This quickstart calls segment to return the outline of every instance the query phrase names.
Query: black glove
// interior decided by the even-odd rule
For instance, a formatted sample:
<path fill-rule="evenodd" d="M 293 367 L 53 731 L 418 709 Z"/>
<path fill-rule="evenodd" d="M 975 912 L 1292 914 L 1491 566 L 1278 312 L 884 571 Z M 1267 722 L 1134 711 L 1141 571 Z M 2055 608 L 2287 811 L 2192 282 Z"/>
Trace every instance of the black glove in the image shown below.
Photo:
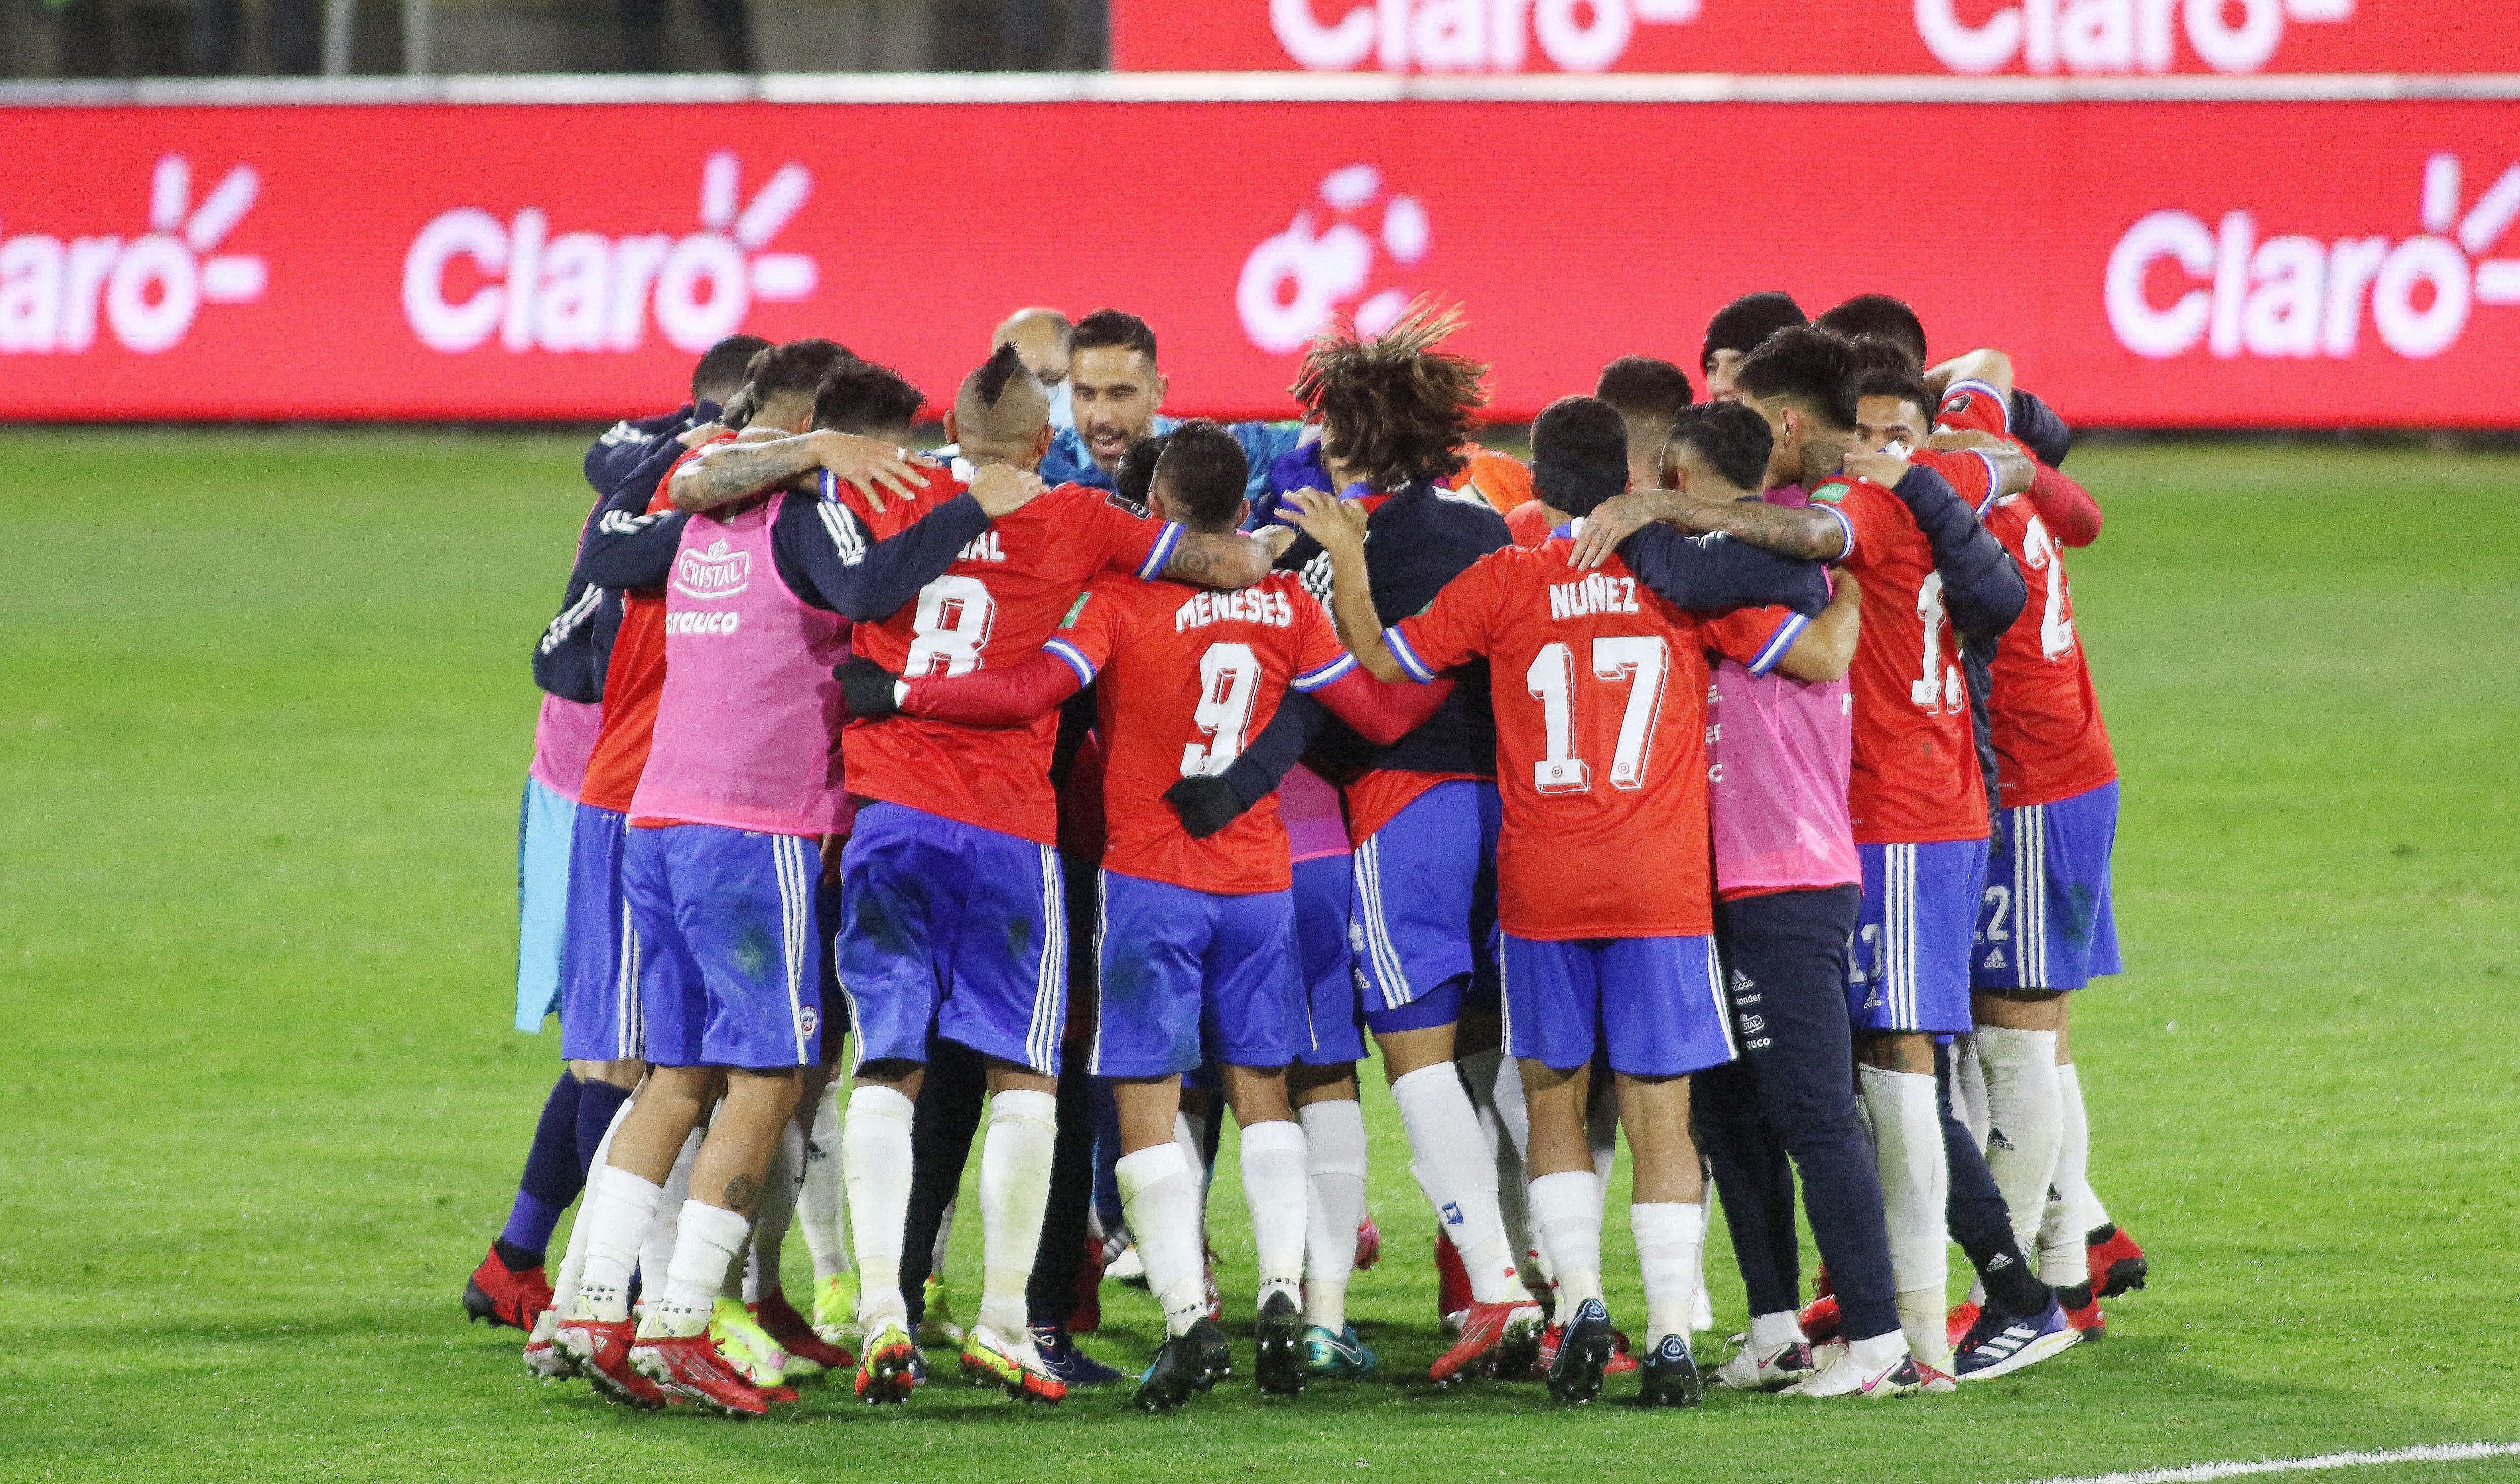
<path fill-rule="evenodd" d="M 900 678 L 871 658 L 855 656 L 833 669 L 833 675 L 842 682 L 844 699 L 853 717 L 872 720 L 896 715 L 900 709 L 896 699 L 896 683 Z"/>
<path fill-rule="evenodd" d="M 1188 832 L 1194 838 L 1206 838 L 1227 827 L 1248 807 L 1234 787 L 1219 776 L 1195 776 L 1183 778 L 1167 788 L 1163 796 L 1179 817 Z"/>

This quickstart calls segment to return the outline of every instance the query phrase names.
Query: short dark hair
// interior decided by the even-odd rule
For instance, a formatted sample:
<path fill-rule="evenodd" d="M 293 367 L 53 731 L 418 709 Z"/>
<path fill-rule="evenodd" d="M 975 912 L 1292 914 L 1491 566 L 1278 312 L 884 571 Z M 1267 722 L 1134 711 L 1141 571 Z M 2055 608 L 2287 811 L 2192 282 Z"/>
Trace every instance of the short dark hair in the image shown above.
<path fill-rule="evenodd" d="M 1194 529 L 1221 533 L 1232 529 L 1246 490 L 1249 464 L 1239 442 L 1223 426 L 1206 419 L 1190 419 L 1175 425 L 1168 434 L 1151 480 L 1171 503 L 1178 503 L 1192 518 L 1185 522 Z"/>
<path fill-rule="evenodd" d="M 826 338 L 808 337 L 765 347 L 755 353 L 747 363 L 742 390 L 726 407 L 730 426 L 742 426 L 757 414 L 762 403 L 777 396 L 813 395 L 823 380 L 833 368 L 855 357 L 847 348 Z"/>
<path fill-rule="evenodd" d="M 1598 376 L 1594 395 L 1618 411 L 1623 417 L 1642 422 L 1665 424 L 1693 401 L 1693 389 L 1686 371 L 1670 362 L 1646 356 L 1629 355 L 1610 362 Z"/>
<path fill-rule="evenodd" d="M 1868 367 L 1859 374 L 1857 381 L 1858 397 L 1892 397 L 1913 403 L 1922 418 L 1930 422 L 1936 410 L 1936 404 L 1919 372 L 1910 365 Z"/>
<path fill-rule="evenodd" d="M 1150 490 L 1156 469 L 1169 439 L 1169 433 L 1159 433 L 1139 440 L 1129 445 L 1114 475 L 1115 491 L 1122 501 L 1142 514 L 1151 510 Z"/>
<path fill-rule="evenodd" d="M 692 379 L 693 401 L 723 404 L 742 387 L 747 364 L 755 354 L 769 347 L 770 342 L 760 337 L 740 334 L 721 339 L 706 352 L 696 365 Z"/>
<path fill-rule="evenodd" d="M 1068 340 L 1070 356 L 1091 348 L 1117 346 L 1140 352 L 1151 363 L 1157 361 L 1157 342 L 1153 331 L 1143 319 L 1115 308 L 1105 308 L 1090 314 L 1073 326 Z"/>
<path fill-rule="evenodd" d="M 875 363 L 852 359 L 833 367 L 817 387 L 813 416 L 814 427 L 863 435 L 893 435 L 910 427 L 925 400 L 922 392 L 899 373 Z"/>
<path fill-rule="evenodd" d="M 1746 357 L 1734 373 L 1734 383 L 1744 396 L 1762 400 L 1783 396 L 1831 431 L 1850 431 L 1856 427 L 1857 370 L 1853 348 L 1841 337 L 1805 326 L 1776 331 Z"/>
<path fill-rule="evenodd" d="M 1547 507 L 1577 517 L 1587 516 L 1603 501 L 1624 492 L 1628 481 L 1628 447 L 1625 421 L 1609 403 L 1597 397 L 1576 396 L 1557 400 L 1542 410 L 1531 427 L 1535 496 Z"/>
<path fill-rule="evenodd" d="M 1716 403 L 1686 409 L 1675 425 L 1669 445 L 1673 453 L 1685 448 L 1692 451 L 1722 477 L 1739 488 L 1755 491 L 1763 489 L 1775 439 L 1766 419 L 1754 410 L 1738 403 Z"/>
<path fill-rule="evenodd" d="M 1816 327 L 1851 339 L 1869 337 L 1888 341 L 1904 350 L 1919 368 L 1927 364 L 1927 340 L 1921 322 L 1911 306 L 1896 298 L 1885 294 L 1869 293 L 1856 296 L 1825 311 L 1813 322 Z"/>
<path fill-rule="evenodd" d="M 1378 491 L 1391 492 L 1411 483 L 1440 479 L 1462 472 L 1468 462 L 1463 448 L 1479 424 L 1478 410 L 1486 400 L 1479 383 L 1488 368 L 1455 352 L 1436 347 L 1462 324 L 1459 313 L 1422 303 L 1412 306 L 1388 331 L 1371 339 L 1359 337 L 1351 321 L 1319 337 L 1307 351 L 1292 392 L 1309 420 L 1323 424 L 1323 453 Z"/>
<path fill-rule="evenodd" d="M 1769 336 L 1784 328 L 1806 326 L 1808 318 L 1789 295 L 1778 290 L 1741 295 L 1724 306 L 1710 321 L 1700 357 L 1701 367 L 1712 361 L 1718 351 L 1727 349 L 1745 354 L 1757 348 Z"/>

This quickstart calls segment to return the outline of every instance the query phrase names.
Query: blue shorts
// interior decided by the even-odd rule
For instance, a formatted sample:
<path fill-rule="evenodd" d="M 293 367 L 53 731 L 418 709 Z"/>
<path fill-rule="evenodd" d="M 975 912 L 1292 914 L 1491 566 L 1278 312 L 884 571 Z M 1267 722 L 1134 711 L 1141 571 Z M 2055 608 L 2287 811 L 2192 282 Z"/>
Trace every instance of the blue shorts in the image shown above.
<path fill-rule="evenodd" d="M 1066 923 L 1060 864 L 1052 847 L 890 802 L 876 802 L 862 809 L 842 858 L 844 921 L 836 942 L 837 971 L 849 1018 L 859 1031 L 858 1061 L 927 1061 L 929 1034 L 1045 1075 L 1057 1075 L 1066 1000 Z"/>
<path fill-rule="evenodd" d="M 695 824 L 630 831 L 621 877 L 642 947 L 639 975 L 649 1061 L 668 1067 L 723 1066 L 761 1070 L 817 1065 L 820 1060 L 821 975 L 813 960 L 821 938 L 815 905 L 820 851 L 814 838 Z"/>
<path fill-rule="evenodd" d="M 2003 846 L 1990 856 L 1974 949 L 1973 983 L 1979 989 L 2074 990 L 2085 986 L 2090 978 L 2121 972 L 2111 892 L 2110 865 L 2118 815 L 2118 784 L 2114 782 L 2049 804 L 2003 810 Z"/>
<path fill-rule="evenodd" d="M 644 1054 L 639 987 L 640 942 L 622 892 L 622 868 L 627 827 L 625 813 L 580 803 L 572 816 L 561 965 L 562 1056 L 571 1059 L 608 1061 L 642 1057 Z"/>
<path fill-rule="evenodd" d="M 1506 933 L 1499 954 L 1506 1054 L 1564 1071 L 1589 1063 L 1604 1049 L 1612 1071 L 1640 1077 L 1676 1077 L 1732 1061 L 1737 1054 L 1716 943 L 1712 935 L 1573 940 L 1528 940 Z"/>
<path fill-rule="evenodd" d="M 1221 1064 L 1264 1068 L 1283 1067 L 1312 1043 L 1303 989 L 1296 973 L 1293 893 L 1214 894 L 1104 871 L 1102 875 L 1098 929 L 1101 988 L 1090 1069 L 1096 1076 L 1150 1078 L 1196 1071 L 1208 1056 Z"/>
<path fill-rule="evenodd" d="M 1973 1028 L 1969 952 L 1990 846 L 1983 840 L 1907 844 L 1858 844 L 1865 883 L 1857 932 L 1848 961 L 1847 991 L 1851 1018 L 1857 1032 L 1966 1033 Z"/>
<path fill-rule="evenodd" d="M 575 803 L 531 775 L 526 781 L 520 809 L 518 865 L 519 928 L 515 1029 L 539 1033 L 543 1019 L 561 1008 L 561 965 L 568 888 L 568 867 Z"/>
<path fill-rule="evenodd" d="M 1352 856 L 1328 855 L 1295 863 L 1292 869 L 1296 959 L 1309 1003 L 1312 1047 L 1297 1050 L 1296 1062 L 1307 1065 L 1341 1065 L 1363 1059 L 1366 1053 L 1359 1011 L 1360 991 L 1350 934 L 1353 877 Z"/>
<path fill-rule="evenodd" d="M 1493 783 L 1452 779 L 1434 785 L 1355 848 L 1351 937 L 1367 1024 L 1379 1034 L 1457 1022 L 1464 1003 L 1493 1004 L 1497 992 L 1496 850 L 1502 804 Z"/>

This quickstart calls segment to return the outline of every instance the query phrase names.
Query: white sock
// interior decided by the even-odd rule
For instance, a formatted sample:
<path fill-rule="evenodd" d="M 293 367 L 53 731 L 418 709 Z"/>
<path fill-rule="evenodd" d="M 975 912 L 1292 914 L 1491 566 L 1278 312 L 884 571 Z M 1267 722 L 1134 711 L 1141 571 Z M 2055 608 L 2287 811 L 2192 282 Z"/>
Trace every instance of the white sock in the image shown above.
<path fill-rule="evenodd" d="M 1441 1193 L 1440 1214 L 1468 1274 L 1475 1303 L 1501 1303 L 1515 1298 L 1519 1278 L 1499 1213 L 1496 1168 L 1454 1064 L 1440 1063 L 1411 1072 L 1391 1084 L 1413 1153 Z"/>
<path fill-rule="evenodd" d="M 2062 1117 L 2058 1154 L 2040 1228 L 2038 1273 L 2042 1282 L 2057 1287 L 2073 1287 L 2090 1282 L 2087 1225 L 2084 1220 L 2080 1194 L 2087 1187 L 2089 1145 L 2088 1123 L 2076 1066 L 2066 1062 L 2056 1068 Z"/>
<path fill-rule="evenodd" d="M 1694 1202 L 1650 1202 L 1631 1204 L 1630 1220 L 1647 1302 L 1646 1349 L 1651 1352 L 1666 1335 L 1677 1334 L 1687 1341 L 1698 1279 L 1696 1259 L 1704 1238 L 1704 1210 Z"/>
<path fill-rule="evenodd" d="M 914 1103 L 896 1089 L 875 1085 L 859 1085 L 852 1094 L 842 1132 L 844 1185 L 862 1282 L 859 1317 L 872 1340 L 880 1318 L 906 1325 L 907 1307 L 899 1288 L 901 1249 L 912 1184 Z"/>
<path fill-rule="evenodd" d="M 1803 1330 L 1796 1311 L 1788 1310 L 1773 1314 L 1752 1316 L 1748 1340 L 1754 1349 L 1766 1350 L 1806 1341 L 1808 1337 Z"/>
<path fill-rule="evenodd" d="M 595 1150 L 584 1192 L 562 1264 L 555 1281 L 553 1309 L 561 1316 L 571 1315 L 584 1273 L 587 1253 L 593 1231 L 589 1217 L 600 1183 L 606 1175 L 612 1139 L 632 1103 L 624 1100 Z"/>
<path fill-rule="evenodd" d="M 1712 1327 L 1713 1318 L 1706 1275 L 1706 1255 L 1707 1234 L 1711 1227 L 1716 1191 L 1710 1162 L 1702 1166 L 1701 1195 L 1697 1205 L 1699 1220 L 1692 1247 L 1690 1266 L 1694 1277 L 1692 1308 L 1689 1324 L 1692 1329 Z"/>
<path fill-rule="evenodd" d="M 2055 1058 L 2055 1032 L 1982 1026 L 1974 1035 L 1987 1084 L 1991 1135 L 1986 1150 L 1988 1166 L 2006 1203 L 2016 1243 L 2025 1252 L 2035 1251 L 2061 1140 L 2062 1117 Z"/>
<path fill-rule="evenodd" d="M 1307 1323 L 1339 1331 L 1345 1327 L 1345 1297 L 1352 1277 L 1369 1172 L 1368 1143 L 1359 1101 L 1319 1101 L 1296 1110 L 1305 1142 L 1309 1182 L 1303 1295 Z"/>
<path fill-rule="evenodd" d="M 1559 1319 L 1566 1320 L 1585 1299 L 1601 1299 L 1600 1259 L 1601 1207 L 1597 1175 L 1588 1170 L 1545 1175 L 1530 1182 L 1529 1199 L 1541 1239 L 1555 1272 L 1560 1293 Z"/>
<path fill-rule="evenodd" d="M 1539 1244 L 1528 1207 L 1526 1156 L 1528 1138 L 1528 1113 L 1517 1064 L 1500 1052 L 1474 1054 L 1458 1061 L 1469 1081 L 1470 1096 L 1493 1153 L 1497 1173 L 1499 1211 L 1509 1250 L 1528 1270 L 1523 1277 L 1527 1287 L 1536 1280 L 1545 1284 L 1544 1266 L 1537 1261 Z"/>
<path fill-rule="evenodd" d="M 1934 1076 L 1901 1073 L 1866 1065 L 1859 1069 L 1862 1097 L 1869 1107 L 1877 1141 L 1876 1162 L 1884 1192 L 1894 1281 L 1901 1323 L 1912 1351 L 1921 1359 L 1938 1364 L 1949 1349 L 1945 1333 L 1948 1268 L 1947 1213 L 1948 1172 Z"/>
<path fill-rule="evenodd" d="M 742 1296 L 748 1304 L 758 1302 L 763 1292 L 783 1289 L 781 1263 L 785 1237 L 796 1212 L 805 1155 L 803 1133 L 791 1119 L 784 1123 L 770 1159 L 752 1220 L 752 1232 Z"/>
<path fill-rule="evenodd" d="M 994 1329 L 1002 1340 L 1020 1345 L 1029 1333 L 1026 1291 L 1036 1258 L 1048 1198 L 1058 1132 L 1058 1102 L 1053 1092 L 1010 1089 L 993 1095 L 983 1135 L 979 1181 L 984 1242 L 984 1284 L 977 1322 Z M 1300 1205 L 1296 1240 L 1300 1251 Z"/>
<path fill-rule="evenodd" d="M 677 1240 L 679 1215 L 690 1194 L 692 1172 L 704 1130 L 696 1129 L 687 1139 L 662 1186 L 654 1220 L 643 1239 L 640 1251 L 640 1271 L 644 1294 L 659 1293 Z"/>
<path fill-rule="evenodd" d="M 641 1328 L 642 1335 L 687 1337 L 706 1331 L 713 1305 L 751 1227 L 742 1215 L 691 1198 L 680 1209 L 675 1251 L 666 1269 L 663 1289 L 657 1300 L 650 1304 Z"/>
<path fill-rule="evenodd" d="M 1168 1334 L 1182 1334 L 1206 1313 L 1203 1257 L 1198 1222 L 1197 1173 L 1178 1143 L 1158 1145 L 1123 1155 L 1114 1166 L 1126 1219 L 1145 1268 L 1149 1290 L 1162 1306 Z"/>
<path fill-rule="evenodd" d="M 1981 1056 L 1974 1035 L 1955 1038 L 1953 1054 L 1956 1110 L 1982 1154 L 1988 1148 L 1991 1125 L 1989 1099 Z"/>
<path fill-rule="evenodd" d="M 1258 1272 L 1258 1301 L 1264 1304 L 1275 1290 L 1296 1297 L 1304 1276 L 1308 1165 L 1305 1134 L 1299 1123 L 1290 1120 L 1270 1120 L 1243 1127 L 1239 1143 L 1239 1165 L 1254 1235 Z"/>
<path fill-rule="evenodd" d="M 1847 1354 L 1850 1362 L 1867 1373 L 1887 1370 L 1912 1352 L 1904 1331 L 1894 1328 L 1879 1335 L 1849 1340 Z"/>
<path fill-rule="evenodd" d="M 836 1084 L 827 1087 L 814 1115 L 813 1130 L 805 1145 L 805 1164 L 798 1196 L 798 1212 L 818 1282 L 850 1272 L 843 1168 L 840 1109 L 841 1088 Z"/>
<path fill-rule="evenodd" d="M 577 1314 L 599 1321 L 615 1322 L 628 1318 L 628 1286 L 640 1255 L 641 1245 L 655 1219 L 662 1188 L 630 1172 L 607 1168 L 590 1188 L 579 1220 L 587 1235 L 584 1263 L 576 1294 Z"/>

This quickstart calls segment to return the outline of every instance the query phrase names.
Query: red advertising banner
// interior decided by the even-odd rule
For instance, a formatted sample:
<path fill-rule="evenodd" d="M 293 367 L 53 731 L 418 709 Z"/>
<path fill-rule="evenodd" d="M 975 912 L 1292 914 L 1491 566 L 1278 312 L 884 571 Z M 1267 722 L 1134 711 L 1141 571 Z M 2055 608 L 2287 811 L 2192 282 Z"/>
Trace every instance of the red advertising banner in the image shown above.
<path fill-rule="evenodd" d="M 1460 73 L 1681 71 L 1790 74 L 1880 73 L 2100 76 L 2174 73 L 2472 73 L 2520 70 L 2520 7 L 2475 0 L 1111 0 L 1113 65 L 1131 70 L 1305 70 Z"/>
<path fill-rule="evenodd" d="M 1785 288 L 1815 310 L 1857 292 L 1893 292 L 1918 307 L 1939 353 L 1995 343 L 2068 416 L 2087 426 L 2520 426 L 2509 371 L 2520 352 L 2520 102 L 1786 106 L 1579 103 L 82 107 L 0 111 L 0 419 L 608 419 L 678 402 L 694 356 L 724 334 L 827 335 L 903 370 L 937 399 L 985 354 L 992 326 L 1016 306 L 1129 307 L 1157 328 L 1174 412 L 1281 416 L 1304 341 L 1341 313 L 1373 330 L 1427 293 L 1466 310 L 1465 349 L 1493 363 L 1496 415 L 1522 419 L 1631 351 L 1694 365 L 1710 313 L 1740 292 Z"/>

